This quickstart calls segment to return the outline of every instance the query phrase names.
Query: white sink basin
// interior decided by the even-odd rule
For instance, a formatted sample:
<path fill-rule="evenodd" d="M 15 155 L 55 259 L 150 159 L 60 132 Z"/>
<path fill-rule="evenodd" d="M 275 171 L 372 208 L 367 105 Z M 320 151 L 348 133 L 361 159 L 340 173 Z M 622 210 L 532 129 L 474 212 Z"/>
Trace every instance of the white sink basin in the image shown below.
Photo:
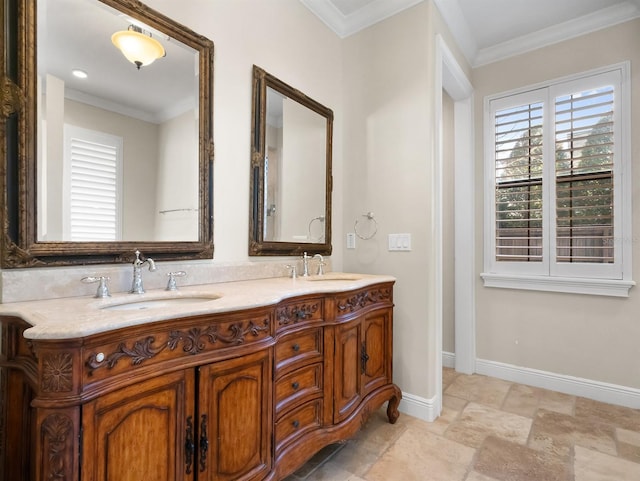
<path fill-rule="evenodd" d="M 212 295 L 208 295 L 206 296 L 201 295 L 197 296 L 188 296 L 174 297 L 150 299 L 126 301 L 121 303 L 113 304 L 101 307 L 102 310 L 139 310 L 157 308 L 164 308 L 184 304 L 191 304 L 212 301 L 220 298 L 222 296 Z"/>
<path fill-rule="evenodd" d="M 362 276 L 357 274 L 343 273 L 326 273 L 328 274 L 305 277 L 301 278 L 310 281 L 353 281 L 362 279 Z"/>

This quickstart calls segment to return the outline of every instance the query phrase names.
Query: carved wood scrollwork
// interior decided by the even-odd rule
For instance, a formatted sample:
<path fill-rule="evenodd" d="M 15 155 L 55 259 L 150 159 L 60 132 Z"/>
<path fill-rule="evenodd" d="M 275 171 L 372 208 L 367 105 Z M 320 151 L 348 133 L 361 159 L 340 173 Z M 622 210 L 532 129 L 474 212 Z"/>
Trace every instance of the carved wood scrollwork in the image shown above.
<path fill-rule="evenodd" d="M 0 112 L 5 119 L 14 113 L 22 111 L 25 105 L 25 97 L 21 89 L 7 77 L 2 77 L 0 80 Z"/>
<path fill-rule="evenodd" d="M 292 323 L 296 323 L 302 320 L 311 318 L 320 308 L 320 302 L 316 302 L 311 304 L 303 304 L 283 307 L 277 309 L 276 317 L 280 326 L 284 326 Z"/>
<path fill-rule="evenodd" d="M 365 307 L 370 304 L 374 304 L 383 301 L 387 301 L 391 299 L 391 288 L 383 288 L 374 290 L 361 292 L 337 303 L 337 307 L 339 311 L 345 311 L 352 312 Z"/>
<path fill-rule="evenodd" d="M 5 218 L 4 227 L 5 233 L 2 238 L 3 245 L 2 249 L 4 257 L 3 262 L 3 267 L 7 268 L 18 267 L 31 267 L 44 266 L 45 263 L 35 258 L 26 250 L 18 246 L 8 235 L 9 229 L 8 221 L 9 217 L 5 211 L 4 220 Z"/>
<path fill-rule="evenodd" d="M 189 354 L 195 355 L 202 352 L 219 341 L 226 344 L 238 345 L 243 344 L 248 336 L 258 337 L 263 333 L 269 333 L 270 318 L 265 318 L 258 322 L 252 320 L 233 323 L 228 326 L 229 334 L 219 333 L 219 326 L 215 324 L 204 328 L 195 327 L 185 331 L 176 330 L 170 331 L 165 342 L 155 345 L 156 339 L 152 335 L 134 342 L 130 349 L 125 343 L 120 343 L 115 351 L 106 356 L 93 353 L 85 363 L 92 371 L 104 367 L 112 370 L 122 358 L 130 358 L 132 366 L 138 365 L 145 361 L 158 355 L 167 348 L 171 351 L 177 349 L 182 343 L 182 351 Z"/>
<path fill-rule="evenodd" d="M 72 375 L 73 377 L 73 365 L 71 353 L 60 353 L 47 356 L 43 358 L 42 369 L 41 386 L 42 392 L 68 392 L 72 390 L 73 386 Z"/>
<path fill-rule="evenodd" d="M 45 460 L 44 475 L 43 479 L 58 480 L 62 480 L 71 479 L 71 473 L 67 471 L 71 469 L 71 454 L 73 450 L 72 446 L 73 436 L 73 424 L 70 418 L 66 416 L 58 414 L 51 414 L 45 419 L 42 425 L 42 431 L 44 443 L 44 452 L 49 454 L 43 457 Z"/>

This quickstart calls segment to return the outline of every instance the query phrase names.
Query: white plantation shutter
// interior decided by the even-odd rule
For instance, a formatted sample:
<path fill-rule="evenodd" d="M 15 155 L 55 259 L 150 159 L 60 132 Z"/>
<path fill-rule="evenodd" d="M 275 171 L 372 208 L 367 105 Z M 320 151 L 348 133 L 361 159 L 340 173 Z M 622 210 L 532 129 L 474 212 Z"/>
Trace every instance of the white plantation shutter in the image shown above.
<path fill-rule="evenodd" d="M 542 261 L 542 193 L 543 147 L 542 134 L 543 106 L 542 102 L 536 102 L 497 111 L 495 115 L 495 174 L 496 184 L 495 201 L 496 223 L 496 261 L 509 261 L 514 260 L 536 262 Z"/>
<path fill-rule="evenodd" d="M 485 169 L 489 188 L 487 195 L 487 217 L 490 221 L 486 230 L 485 284 L 491 275 L 542 276 L 572 279 L 593 279 L 630 280 L 630 243 L 625 240 L 631 234 L 630 197 L 630 181 L 622 173 L 631 166 L 628 155 L 628 127 L 623 120 L 630 120 L 623 99 L 628 93 L 628 65 L 622 65 L 525 91 L 487 99 L 487 140 Z M 524 284 L 540 286 L 529 279 Z"/>
<path fill-rule="evenodd" d="M 613 180 L 614 158 L 614 86 L 608 86 L 558 97 L 555 100 L 556 118 L 555 122 L 556 162 L 556 262 L 581 262 L 614 263 L 614 250 L 613 246 L 614 232 L 613 220 L 614 212 Z"/>
<path fill-rule="evenodd" d="M 122 138 L 71 126 L 66 126 L 67 173 L 65 197 L 66 206 L 65 230 L 70 241 L 113 241 L 120 240 L 120 170 L 122 150 Z"/>

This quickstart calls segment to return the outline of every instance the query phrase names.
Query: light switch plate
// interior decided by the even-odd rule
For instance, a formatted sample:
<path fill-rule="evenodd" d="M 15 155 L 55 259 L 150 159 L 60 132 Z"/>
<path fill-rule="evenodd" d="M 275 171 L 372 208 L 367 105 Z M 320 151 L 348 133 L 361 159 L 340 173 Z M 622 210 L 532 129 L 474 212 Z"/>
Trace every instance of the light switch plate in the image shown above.
<path fill-rule="evenodd" d="M 356 245 L 355 233 L 347 233 L 347 239 L 346 244 L 347 249 L 355 249 Z"/>
<path fill-rule="evenodd" d="M 398 234 L 388 234 L 388 251 L 411 251 L 411 234 L 407 233 L 402 233 Z"/>

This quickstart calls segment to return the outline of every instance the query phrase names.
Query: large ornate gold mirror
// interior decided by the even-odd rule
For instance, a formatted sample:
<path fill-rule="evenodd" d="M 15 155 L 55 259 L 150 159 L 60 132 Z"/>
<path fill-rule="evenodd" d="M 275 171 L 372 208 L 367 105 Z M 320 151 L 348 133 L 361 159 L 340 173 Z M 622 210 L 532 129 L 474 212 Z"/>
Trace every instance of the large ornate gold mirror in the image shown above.
<path fill-rule="evenodd" d="M 332 130 L 334 112 L 258 67 L 253 67 L 253 107 L 251 173 L 251 203 L 249 245 L 249 255 L 298 255 L 305 252 L 331 255 Z"/>
<path fill-rule="evenodd" d="M 212 95 L 213 43 L 136 0 L 1 0 L 3 10 L 2 131 L 2 217 L 1 264 L 3 268 L 114 262 L 127 261 L 136 249 L 161 260 L 211 258 L 213 254 L 212 229 Z M 158 48 L 155 59 L 137 60 L 111 40 L 115 32 L 127 32 Z"/>

